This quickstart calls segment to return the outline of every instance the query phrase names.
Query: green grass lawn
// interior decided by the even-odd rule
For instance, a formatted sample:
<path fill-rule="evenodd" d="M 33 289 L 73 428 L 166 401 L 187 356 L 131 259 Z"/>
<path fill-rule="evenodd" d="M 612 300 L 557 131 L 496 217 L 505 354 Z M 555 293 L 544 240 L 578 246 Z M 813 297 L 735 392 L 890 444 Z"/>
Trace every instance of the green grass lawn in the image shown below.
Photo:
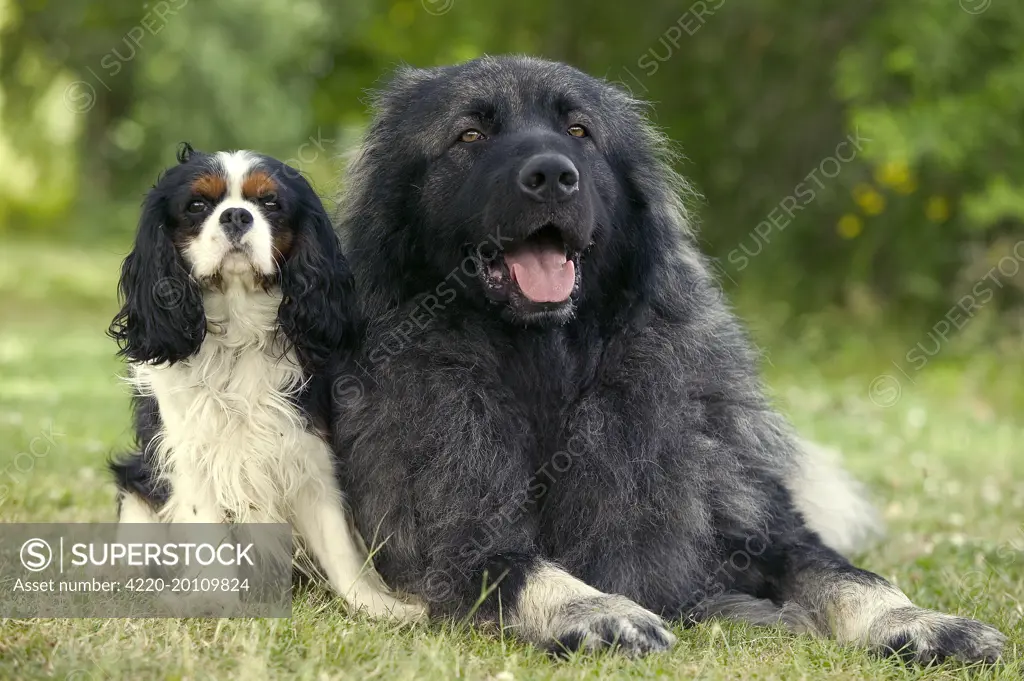
<path fill-rule="evenodd" d="M 315 588 L 297 595 L 291 620 L 0 620 L 0 679 L 264 679 L 403 679 L 752 678 L 775 679 L 828 678 L 1021 678 L 1024 671 L 1024 458 L 1024 421 L 985 392 L 985 382 L 935 362 L 907 381 L 894 405 L 882 409 L 868 397 L 874 362 L 812 361 L 791 343 L 766 343 L 768 377 L 780 405 L 805 435 L 842 449 L 851 469 L 871 487 L 888 525 L 888 536 L 857 562 L 895 581 L 917 604 L 986 620 L 1010 635 L 1005 664 L 983 671 L 949 664 L 924 670 L 874 658 L 866 652 L 771 630 L 716 623 L 676 632 L 681 642 L 670 653 L 634 660 L 606 654 L 556 661 L 518 642 L 450 623 L 402 627 L 346 617 L 342 605 Z M 113 489 L 104 470 L 106 456 L 129 443 L 128 391 L 116 378 L 121 369 L 104 329 L 115 311 L 114 289 L 121 253 L 108 250 L 5 243 L 0 253 L 0 521 L 114 521 Z"/>

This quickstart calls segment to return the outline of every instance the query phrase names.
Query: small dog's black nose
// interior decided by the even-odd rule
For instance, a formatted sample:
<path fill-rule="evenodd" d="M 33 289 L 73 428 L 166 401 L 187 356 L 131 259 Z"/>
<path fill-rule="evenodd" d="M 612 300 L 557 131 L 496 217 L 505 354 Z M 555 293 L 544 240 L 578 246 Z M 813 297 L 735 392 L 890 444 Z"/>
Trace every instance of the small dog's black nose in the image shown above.
<path fill-rule="evenodd" d="M 221 214 L 219 220 L 225 235 L 232 241 L 237 241 L 252 227 L 253 221 L 253 216 L 246 208 L 227 208 Z"/>
<path fill-rule="evenodd" d="M 519 187 L 526 195 L 538 201 L 562 201 L 571 197 L 579 190 L 579 172 L 570 159 L 564 155 L 555 153 L 537 154 L 526 161 L 519 173 Z"/>

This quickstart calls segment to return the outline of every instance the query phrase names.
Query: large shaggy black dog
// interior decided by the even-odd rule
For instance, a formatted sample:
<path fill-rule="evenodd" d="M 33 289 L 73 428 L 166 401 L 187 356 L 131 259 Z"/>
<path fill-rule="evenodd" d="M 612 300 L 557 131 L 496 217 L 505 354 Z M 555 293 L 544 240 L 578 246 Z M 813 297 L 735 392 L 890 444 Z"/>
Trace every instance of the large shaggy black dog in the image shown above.
<path fill-rule="evenodd" d="M 568 66 L 526 58 L 485 58 L 449 68 L 401 70 L 377 100 L 374 120 L 349 173 L 343 232 L 370 323 L 366 343 L 366 376 L 345 376 L 335 437 L 347 455 L 343 476 L 362 533 L 383 542 L 375 563 L 390 585 L 424 596 L 434 613 L 475 613 L 477 618 L 498 620 L 534 643 L 570 648 L 617 645 L 632 653 L 664 649 L 674 641 L 662 619 L 731 616 L 823 635 L 919 659 L 994 660 L 1005 637 L 983 623 L 916 607 L 904 594 L 877 575 L 855 568 L 811 530 L 790 491 L 801 474 L 802 453 L 786 422 L 769 406 L 756 376 L 755 359 L 687 230 L 678 181 L 638 104 L 620 90 Z"/>

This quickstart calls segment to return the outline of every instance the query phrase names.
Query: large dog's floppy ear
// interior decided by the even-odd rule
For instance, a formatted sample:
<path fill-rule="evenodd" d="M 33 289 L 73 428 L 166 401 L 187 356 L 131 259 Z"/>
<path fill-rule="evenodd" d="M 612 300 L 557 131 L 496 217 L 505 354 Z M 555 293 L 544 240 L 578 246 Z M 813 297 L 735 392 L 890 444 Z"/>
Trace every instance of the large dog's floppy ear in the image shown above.
<path fill-rule="evenodd" d="M 197 353 L 205 335 L 206 322 L 200 288 L 191 277 L 168 232 L 166 217 L 165 198 L 154 188 L 146 197 L 133 251 L 124 259 L 119 284 L 119 291 L 123 306 L 110 324 L 109 333 L 121 348 L 119 354 L 133 362 L 174 363 Z"/>
<path fill-rule="evenodd" d="M 281 270 L 281 286 L 283 298 L 279 308 L 279 324 L 295 349 L 304 368 L 310 373 L 325 366 L 331 358 L 353 339 L 347 338 L 349 330 L 353 328 L 354 292 L 353 278 L 328 215 L 312 188 L 305 185 L 302 200 L 302 217 L 289 255 Z"/>

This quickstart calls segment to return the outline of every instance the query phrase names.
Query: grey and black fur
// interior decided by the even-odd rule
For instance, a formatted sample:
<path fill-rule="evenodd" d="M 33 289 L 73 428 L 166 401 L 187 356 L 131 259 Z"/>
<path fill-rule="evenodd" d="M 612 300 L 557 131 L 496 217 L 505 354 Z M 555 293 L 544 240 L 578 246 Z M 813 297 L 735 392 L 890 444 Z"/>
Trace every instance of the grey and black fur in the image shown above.
<path fill-rule="evenodd" d="M 918 608 L 886 580 L 853 566 L 811 530 L 791 492 L 805 458 L 789 426 L 764 397 L 749 340 L 726 304 L 689 231 L 680 196 L 684 188 L 639 104 L 617 88 L 565 65 L 527 58 L 501 56 L 430 70 L 403 68 L 377 97 L 372 124 L 348 172 L 342 235 L 369 321 L 360 390 L 343 399 L 334 434 L 345 456 L 342 473 L 361 532 L 387 539 L 374 559 L 387 582 L 429 600 L 432 613 L 475 614 L 478 619 L 498 619 L 529 641 L 559 649 L 618 646 L 632 653 L 664 649 L 674 640 L 661 618 L 692 621 L 715 615 L 788 626 L 924 661 L 953 657 L 968 661 L 993 661 L 1003 648 L 1003 634 L 982 623 Z M 533 304 L 509 278 L 508 255 L 531 241 L 561 244 L 576 276 L 571 298 L 561 303 Z M 527 173 L 542 156 L 563 187 L 538 195 L 546 176 Z"/>

